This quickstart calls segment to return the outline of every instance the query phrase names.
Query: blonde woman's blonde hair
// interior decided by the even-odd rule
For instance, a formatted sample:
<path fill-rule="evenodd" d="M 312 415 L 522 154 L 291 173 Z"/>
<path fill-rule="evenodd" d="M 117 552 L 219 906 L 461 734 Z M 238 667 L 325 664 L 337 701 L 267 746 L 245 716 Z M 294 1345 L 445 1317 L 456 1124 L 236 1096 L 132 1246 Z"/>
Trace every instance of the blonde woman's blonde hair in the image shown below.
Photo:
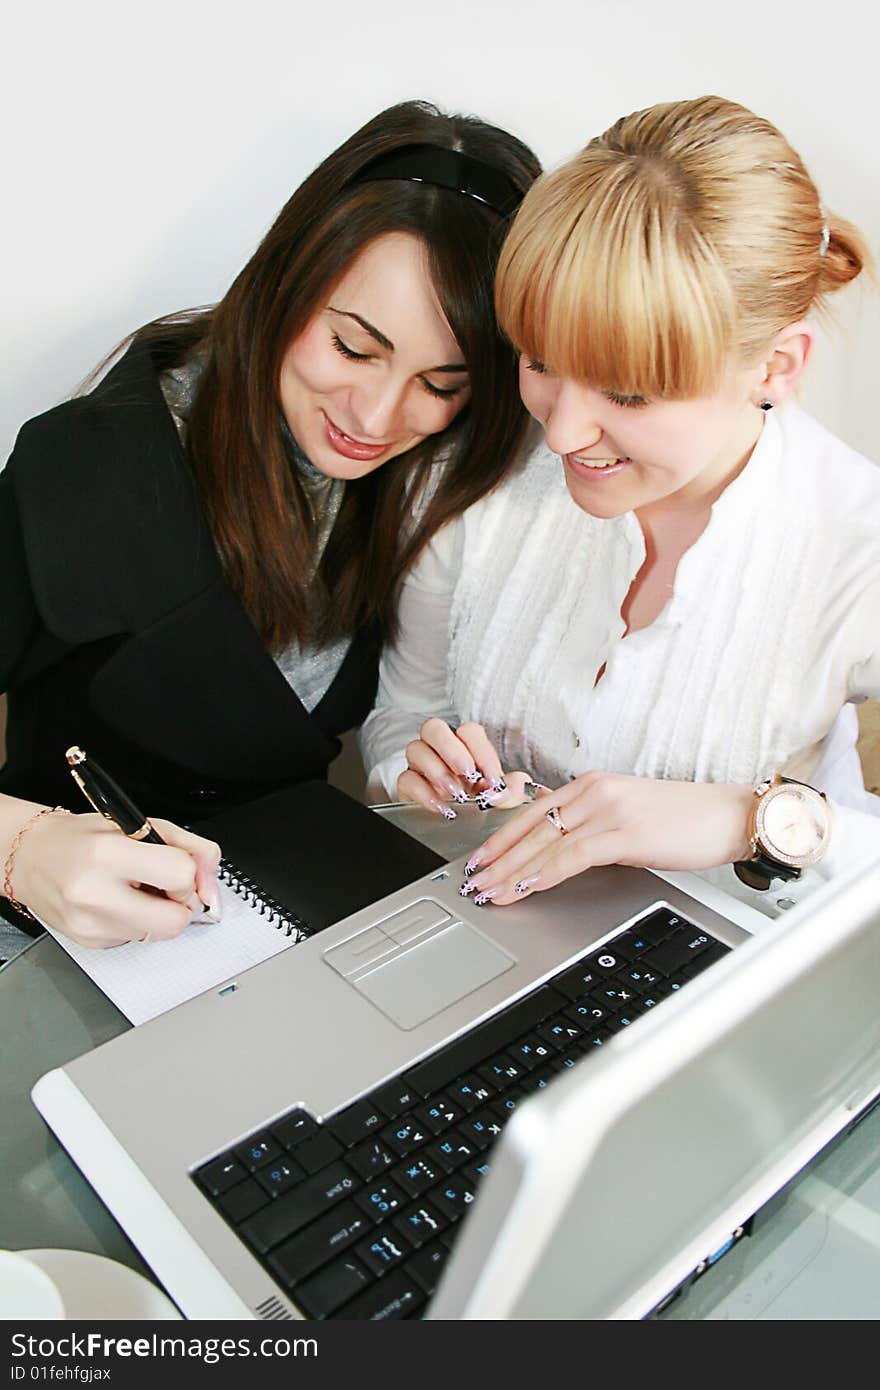
<path fill-rule="evenodd" d="M 496 279 L 496 306 L 501 326 L 520 351 L 560 373 L 624 395 L 685 399 L 713 391 L 732 357 L 745 364 L 759 360 L 779 331 L 822 305 L 824 297 L 853 280 L 870 261 L 866 245 L 856 228 L 824 211 L 816 188 L 800 157 L 772 124 L 732 101 L 708 96 L 655 106 L 622 118 L 565 165 L 540 177 L 527 194 L 504 243 Z"/>

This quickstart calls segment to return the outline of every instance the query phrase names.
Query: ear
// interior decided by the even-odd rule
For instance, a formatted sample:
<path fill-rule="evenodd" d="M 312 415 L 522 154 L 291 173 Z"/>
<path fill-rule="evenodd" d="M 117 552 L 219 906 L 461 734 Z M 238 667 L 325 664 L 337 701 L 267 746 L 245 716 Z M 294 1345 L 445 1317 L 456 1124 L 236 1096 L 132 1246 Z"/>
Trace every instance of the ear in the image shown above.
<path fill-rule="evenodd" d="M 778 405 L 795 389 L 803 373 L 811 352 L 815 336 L 813 326 L 804 319 L 782 329 L 775 337 L 759 370 L 759 377 L 755 386 L 755 405 L 768 401 L 773 405 Z"/>

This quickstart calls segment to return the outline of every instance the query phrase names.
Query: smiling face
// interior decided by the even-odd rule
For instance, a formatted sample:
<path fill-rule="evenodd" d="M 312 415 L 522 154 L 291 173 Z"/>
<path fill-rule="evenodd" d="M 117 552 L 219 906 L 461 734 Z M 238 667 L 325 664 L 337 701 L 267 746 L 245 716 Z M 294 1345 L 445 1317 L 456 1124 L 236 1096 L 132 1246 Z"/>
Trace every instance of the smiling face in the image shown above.
<path fill-rule="evenodd" d="M 762 415 L 753 402 L 758 371 L 729 367 L 720 386 L 712 394 L 683 400 L 649 400 L 606 393 L 572 379 L 550 373 L 542 365 L 524 356 L 520 362 L 520 391 L 528 411 L 544 425 L 548 446 L 563 458 L 567 486 L 574 501 L 586 512 L 605 519 L 674 499 L 683 503 L 716 497 L 745 463 L 761 431 Z"/>
<path fill-rule="evenodd" d="M 332 290 L 329 298 L 288 347 L 282 361 L 279 386 L 281 407 L 293 435 L 313 465 L 328 476 L 347 479 L 361 477 L 448 427 L 470 399 L 469 379 L 461 351 L 446 320 L 430 278 L 425 250 L 418 238 L 405 233 L 392 233 L 379 237 L 358 256 Z"/>

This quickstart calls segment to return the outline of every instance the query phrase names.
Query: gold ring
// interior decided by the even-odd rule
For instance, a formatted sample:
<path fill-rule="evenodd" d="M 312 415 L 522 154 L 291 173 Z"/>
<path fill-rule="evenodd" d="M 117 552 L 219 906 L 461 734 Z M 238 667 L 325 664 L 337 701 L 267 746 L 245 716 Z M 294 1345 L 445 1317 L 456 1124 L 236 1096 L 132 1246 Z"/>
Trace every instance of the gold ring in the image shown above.
<path fill-rule="evenodd" d="M 568 829 L 565 825 L 562 819 L 558 807 L 552 807 L 546 813 L 546 817 L 554 827 L 563 836 L 569 833 Z"/>

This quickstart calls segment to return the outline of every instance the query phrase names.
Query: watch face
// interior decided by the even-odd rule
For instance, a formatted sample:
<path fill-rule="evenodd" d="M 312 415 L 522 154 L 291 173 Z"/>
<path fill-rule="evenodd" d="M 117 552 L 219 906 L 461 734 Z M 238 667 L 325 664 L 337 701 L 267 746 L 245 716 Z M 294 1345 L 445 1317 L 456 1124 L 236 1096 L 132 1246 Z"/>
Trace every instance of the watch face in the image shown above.
<path fill-rule="evenodd" d="M 757 835 L 771 857 L 789 865 L 802 866 L 816 862 L 822 855 L 830 835 L 830 817 L 828 807 L 821 795 L 812 788 L 795 784 L 784 784 L 766 793 L 759 810 L 756 826 Z"/>

